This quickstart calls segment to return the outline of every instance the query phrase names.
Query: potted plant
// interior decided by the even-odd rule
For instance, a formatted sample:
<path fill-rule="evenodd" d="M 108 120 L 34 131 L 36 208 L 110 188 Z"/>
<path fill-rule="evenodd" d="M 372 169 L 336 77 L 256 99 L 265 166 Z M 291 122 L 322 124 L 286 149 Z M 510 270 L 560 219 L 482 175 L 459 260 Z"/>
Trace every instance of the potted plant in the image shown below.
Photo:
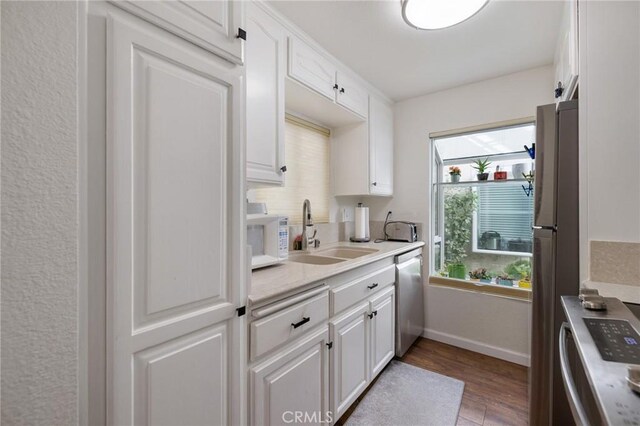
<path fill-rule="evenodd" d="M 461 171 L 459 167 L 455 166 L 450 166 L 449 169 L 449 173 L 451 178 L 451 182 L 456 183 L 460 182 Z"/>
<path fill-rule="evenodd" d="M 466 268 L 464 264 L 459 261 L 458 262 L 452 263 L 447 266 L 448 272 L 448 277 L 451 278 L 465 279 L 465 274 Z"/>
<path fill-rule="evenodd" d="M 485 283 L 490 283 L 492 278 L 490 274 L 488 273 L 486 268 L 478 268 L 471 271 L 469 272 L 469 276 L 472 282 L 473 281 L 477 281 Z"/>
<path fill-rule="evenodd" d="M 455 187 L 445 192 L 444 200 L 445 208 L 445 218 L 444 223 L 445 257 L 447 265 L 448 277 L 455 278 L 464 280 L 467 276 L 467 269 L 463 263 L 464 258 L 466 258 L 471 239 L 473 213 L 476 206 L 476 194 L 469 188 L 459 188 Z"/>
<path fill-rule="evenodd" d="M 531 281 L 531 277 L 530 273 L 526 275 L 523 275 L 521 279 L 518 281 L 518 285 L 520 288 L 524 288 L 531 289 L 532 286 Z"/>
<path fill-rule="evenodd" d="M 489 174 L 487 171 L 488 168 L 491 163 L 488 158 L 483 159 L 485 160 L 478 159 L 474 161 L 475 166 L 471 166 L 478 171 L 477 176 L 477 177 L 479 181 L 484 181 L 488 180 Z"/>
<path fill-rule="evenodd" d="M 510 263 L 504 268 L 504 272 L 508 275 L 513 277 L 516 279 L 531 279 L 531 261 L 528 259 L 520 259 Z"/>
<path fill-rule="evenodd" d="M 505 286 L 513 287 L 513 278 L 504 272 L 503 274 L 498 275 L 496 278 L 496 284 L 500 285 Z"/>
<path fill-rule="evenodd" d="M 520 280 L 519 286 L 525 288 L 531 288 L 531 263 L 529 259 L 520 259 L 509 264 L 504 268 L 505 273 L 514 278 Z"/>

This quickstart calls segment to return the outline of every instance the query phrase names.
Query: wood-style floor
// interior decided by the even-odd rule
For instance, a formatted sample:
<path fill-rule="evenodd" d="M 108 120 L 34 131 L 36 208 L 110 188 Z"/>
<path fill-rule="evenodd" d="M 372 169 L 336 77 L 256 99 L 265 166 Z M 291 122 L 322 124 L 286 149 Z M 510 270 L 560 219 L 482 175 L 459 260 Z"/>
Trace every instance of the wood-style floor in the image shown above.
<path fill-rule="evenodd" d="M 475 425 L 528 425 L 528 371 L 526 367 L 428 339 L 420 338 L 401 359 L 401 361 L 447 376 L 464 381 L 465 385 L 457 426 Z M 355 408 L 357 401 L 340 420 L 341 425 Z"/>

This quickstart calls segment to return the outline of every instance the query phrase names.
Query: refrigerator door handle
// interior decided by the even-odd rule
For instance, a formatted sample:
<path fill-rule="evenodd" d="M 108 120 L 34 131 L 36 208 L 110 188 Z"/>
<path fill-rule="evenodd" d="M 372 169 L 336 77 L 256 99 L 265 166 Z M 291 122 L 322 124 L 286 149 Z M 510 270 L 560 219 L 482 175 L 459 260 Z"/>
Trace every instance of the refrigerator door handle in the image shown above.
<path fill-rule="evenodd" d="M 533 225 L 532 228 L 532 230 L 548 230 L 557 231 L 557 227 L 556 225 L 546 226 L 537 225 Z"/>
<path fill-rule="evenodd" d="M 570 407 L 577 425 L 578 426 L 589 426 L 589 423 L 587 415 L 582 405 L 571 373 L 567 351 L 567 337 L 572 333 L 568 323 L 564 322 L 560 328 L 559 339 L 560 366 L 564 385 Z"/>

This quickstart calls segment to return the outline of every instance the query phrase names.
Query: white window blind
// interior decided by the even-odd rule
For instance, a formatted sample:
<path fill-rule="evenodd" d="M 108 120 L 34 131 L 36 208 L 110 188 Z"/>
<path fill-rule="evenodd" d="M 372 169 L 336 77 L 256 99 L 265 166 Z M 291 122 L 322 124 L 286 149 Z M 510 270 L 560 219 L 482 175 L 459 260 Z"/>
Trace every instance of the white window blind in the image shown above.
<path fill-rule="evenodd" d="M 506 245 L 510 242 L 522 241 L 530 245 L 532 240 L 533 208 L 533 196 L 527 196 L 520 185 L 479 185 L 478 190 L 477 219 L 478 239 L 486 232 L 498 232 L 502 240 Z M 501 251 L 510 251 L 507 247 L 503 247 Z M 521 249 L 516 251 L 525 251 Z"/>
<path fill-rule="evenodd" d="M 297 224 L 302 223 L 302 207 L 304 199 L 310 199 L 314 223 L 329 222 L 330 178 L 330 153 L 329 132 L 325 129 L 319 129 L 314 124 L 305 125 L 302 120 L 287 118 L 285 125 L 285 162 L 287 169 L 285 176 L 285 183 L 283 187 L 259 188 L 253 190 L 252 199 L 256 202 L 262 202 L 266 203 L 269 213 L 288 216 L 290 223 Z"/>

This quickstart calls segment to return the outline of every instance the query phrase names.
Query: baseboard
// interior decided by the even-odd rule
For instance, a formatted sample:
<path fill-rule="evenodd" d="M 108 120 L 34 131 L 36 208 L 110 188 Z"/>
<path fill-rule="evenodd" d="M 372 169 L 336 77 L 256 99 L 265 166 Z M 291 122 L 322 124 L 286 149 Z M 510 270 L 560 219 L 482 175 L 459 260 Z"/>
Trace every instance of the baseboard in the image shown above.
<path fill-rule="evenodd" d="M 530 358 L 528 354 L 517 352 L 480 342 L 453 335 L 424 328 L 423 337 L 444 343 L 490 356 L 518 364 L 528 367 L 530 366 Z"/>

